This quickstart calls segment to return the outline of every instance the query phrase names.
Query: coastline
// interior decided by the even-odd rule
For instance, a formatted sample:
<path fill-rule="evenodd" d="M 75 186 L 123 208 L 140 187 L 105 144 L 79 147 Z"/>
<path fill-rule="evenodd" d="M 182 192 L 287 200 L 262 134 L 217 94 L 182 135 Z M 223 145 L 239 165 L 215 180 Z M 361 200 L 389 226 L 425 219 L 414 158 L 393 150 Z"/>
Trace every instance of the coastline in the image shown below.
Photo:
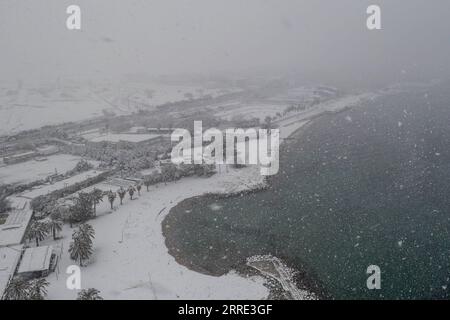
<path fill-rule="evenodd" d="M 247 184 L 240 184 L 240 187 L 226 191 L 217 192 L 209 191 L 194 197 L 187 197 L 182 200 L 170 210 L 166 217 L 162 222 L 163 235 L 168 252 L 180 264 L 194 271 L 213 276 L 220 277 L 224 276 L 230 270 L 224 270 L 220 272 L 201 269 L 183 258 L 175 244 L 168 241 L 167 232 L 172 232 L 163 226 L 177 213 L 172 209 L 175 207 L 182 208 L 186 205 L 186 209 L 191 208 L 191 202 L 201 198 L 209 197 L 215 199 L 242 196 L 249 193 L 253 193 L 267 188 L 270 183 L 270 176 L 265 178 L 260 175 L 258 168 L 255 166 L 238 169 L 240 171 L 253 170 L 253 177 L 250 176 L 253 183 Z M 280 152 L 282 152 L 284 145 L 307 128 L 314 120 L 326 115 L 339 113 L 347 110 L 361 103 L 366 99 L 371 99 L 377 96 L 373 94 L 364 94 L 361 95 L 345 97 L 336 101 L 327 102 L 310 111 L 304 112 L 281 120 L 276 123 L 280 126 Z M 330 298 L 319 285 L 311 285 L 314 281 L 301 270 L 298 270 L 295 277 L 292 277 L 291 281 L 297 288 L 302 287 L 304 299 L 315 299 Z M 275 281 L 266 275 L 265 277 L 265 284 L 269 289 L 268 299 L 286 299 L 280 282 Z M 231 269 L 237 272 L 240 276 L 246 277 L 258 275 L 263 276 L 262 274 L 244 263 L 240 263 Z M 283 261 L 287 270 L 293 270 L 287 266 L 288 261 Z M 310 290 L 313 286 L 315 290 Z"/>
<path fill-rule="evenodd" d="M 109 207 L 109 203 L 105 201 L 98 206 L 96 218 L 90 221 L 96 232 L 94 243 L 94 254 L 86 267 L 81 268 L 82 288 L 97 288 L 105 299 L 252 299 L 256 300 L 272 298 L 270 291 L 267 287 L 267 279 L 255 271 L 242 273 L 234 270 L 217 277 L 191 270 L 177 261 L 177 252 L 169 252 L 164 234 L 171 231 L 163 227 L 163 221 L 168 216 L 171 209 L 183 201 L 207 194 L 230 196 L 247 192 L 253 192 L 257 189 L 266 187 L 268 182 L 260 173 L 258 166 L 250 166 L 240 169 L 230 168 L 223 170 L 208 178 L 200 177 L 185 178 L 179 181 L 151 186 L 148 192 L 143 189 L 142 194 L 132 201 L 127 198 L 122 207 L 117 202 L 112 212 Z M 49 283 L 48 294 L 49 299 L 76 299 L 77 290 L 67 290 L 66 281 L 69 275 L 65 273 L 68 267 L 74 264 L 66 249 L 70 245 L 73 229 L 65 226 L 56 245 L 63 248 L 58 273 L 52 273 L 48 278 Z M 316 115 L 318 111 L 304 113 L 281 124 L 280 137 L 284 141 L 294 133 L 299 133 L 299 129 L 306 128 L 311 114 Z M 349 96 L 334 102 L 343 107 L 348 107 Z M 323 113 L 336 105 L 327 103 L 317 108 Z M 55 245 L 53 240 L 45 240 L 41 245 Z M 351 96 L 350 100 L 357 102 L 361 99 Z"/>
<path fill-rule="evenodd" d="M 253 276 L 243 277 L 234 271 L 220 277 L 215 277 L 195 272 L 179 264 L 168 251 L 163 234 L 162 223 L 170 209 L 186 198 L 198 196 L 211 191 L 218 193 L 237 191 L 259 185 L 261 181 L 255 181 L 252 170 L 231 170 L 226 174 L 217 174 L 208 178 L 186 178 L 176 182 L 151 186 L 149 192 L 144 191 L 133 201 L 126 199 L 123 206 L 116 204 L 112 213 L 107 202 L 101 203 L 97 209 L 97 217 L 89 222 L 96 231 L 94 243 L 95 251 L 87 266 L 81 268 L 82 288 L 97 288 L 105 299 L 222 299 L 254 299 L 258 300 L 267 298 L 268 291 L 261 276 Z M 49 299 L 75 299 L 77 290 L 67 290 L 65 270 L 75 262 L 70 259 L 67 250 L 63 250 L 59 265 L 59 273 L 52 273 L 48 278 L 49 283 L 48 294 Z M 69 246 L 73 229 L 65 225 L 58 244 L 65 249 Z M 43 245 L 53 243 L 50 239 L 43 242 Z"/>

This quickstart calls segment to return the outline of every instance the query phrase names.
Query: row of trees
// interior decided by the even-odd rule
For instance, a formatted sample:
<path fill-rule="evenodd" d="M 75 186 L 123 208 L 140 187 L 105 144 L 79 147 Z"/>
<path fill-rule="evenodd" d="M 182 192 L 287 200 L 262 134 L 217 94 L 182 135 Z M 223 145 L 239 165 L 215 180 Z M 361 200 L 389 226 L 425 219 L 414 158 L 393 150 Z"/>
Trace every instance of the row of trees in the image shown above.
<path fill-rule="evenodd" d="M 76 223 L 83 223 L 96 216 L 97 211 L 97 207 L 103 200 L 105 196 L 106 196 L 111 206 L 111 210 L 113 210 L 113 206 L 117 196 L 120 198 L 121 205 L 127 193 L 129 194 L 131 201 L 136 191 L 139 195 L 142 187 L 139 183 L 137 186 L 131 186 L 126 190 L 121 188 L 116 192 L 111 191 L 105 192 L 96 188 L 90 192 L 80 192 L 78 195 L 71 198 L 73 203 L 71 205 L 65 204 L 63 205 L 53 202 L 45 207 L 45 212 L 49 219 L 43 220 L 45 219 L 34 221 L 28 231 L 28 238 L 31 240 L 35 240 L 37 245 L 51 233 L 55 241 L 57 238 L 57 234 L 62 228 L 63 221 L 69 222 L 71 227 Z"/>
<path fill-rule="evenodd" d="M 97 207 L 103 200 L 105 194 L 102 190 L 95 188 L 92 192 L 81 192 L 76 196 L 72 197 L 73 205 L 57 206 L 53 210 L 57 212 L 62 216 L 64 220 L 69 222 L 71 226 L 75 223 L 81 223 L 86 221 L 96 216 L 97 211 Z"/>
<path fill-rule="evenodd" d="M 77 223 L 84 222 L 96 215 L 96 209 L 98 204 L 103 201 L 105 194 L 104 192 L 98 189 L 94 189 L 91 193 L 79 193 L 77 197 L 72 197 L 73 205 L 71 206 L 58 205 L 53 202 L 53 207 L 48 209 L 50 212 L 49 219 L 33 221 L 27 232 L 28 236 L 28 240 L 36 242 L 36 246 L 50 234 L 52 234 L 54 240 L 57 240 L 57 235 L 62 229 L 63 221 L 69 221 L 72 228 L 73 223 Z"/>
<path fill-rule="evenodd" d="M 90 192 L 81 192 L 76 196 L 71 198 L 73 205 L 57 205 L 55 202 L 45 208 L 49 213 L 49 220 L 44 220 L 34 221 L 28 231 L 28 239 L 36 241 L 36 246 L 51 233 L 55 241 L 57 239 L 57 235 L 62 229 L 63 221 L 69 221 L 71 228 L 74 223 L 84 223 L 96 215 L 97 207 L 103 200 L 106 195 L 112 211 L 116 198 L 119 197 L 121 206 L 127 193 L 132 201 L 135 194 L 141 195 L 142 186 L 139 182 L 136 186 L 129 186 L 126 190 L 122 187 L 115 192 L 111 191 L 105 192 L 97 188 Z M 214 173 L 215 168 L 211 165 L 183 165 L 178 167 L 170 163 L 162 167 L 161 173 L 149 176 L 144 179 L 144 184 L 149 192 L 149 186 L 157 183 L 177 180 L 184 176 L 195 175 L 209 175 Z"/>
<path fill-rule="evenodd" d="M 123 204 L 123 200 L 128 192 L 131 200 L 137 191 L 139 197 L 142 186 L 140 183 L 135 186 L 131 186 L 125 190 L 122 186 L 117 192 L 110 191 L 106 192 L 96 188 L 92 192 L 86 193 L 81 192 L 77 196 L 72 198 L 74 204 L 67 209 L 65 209 L 67 218 L 71 224 L 75 223 L 84 222 L 96 216 L 98 203 L 103 202 L 103 200 L 106 195 L 112 211 L 114 208 L 114 203 L 118 195 L 121 205 Z"/>
<path fill-rule="evenodd" d="M 54 240 L 58 239 L 57 238 L 57 234 L 62 230 L 63 221 L 56 217 L 48 220 L 33 221 L 29 228 L 27 232 L 27 237 L 29 241 L 35 241 L 37 247 L 39 243 L 45 239 L 51 232 Z"/>

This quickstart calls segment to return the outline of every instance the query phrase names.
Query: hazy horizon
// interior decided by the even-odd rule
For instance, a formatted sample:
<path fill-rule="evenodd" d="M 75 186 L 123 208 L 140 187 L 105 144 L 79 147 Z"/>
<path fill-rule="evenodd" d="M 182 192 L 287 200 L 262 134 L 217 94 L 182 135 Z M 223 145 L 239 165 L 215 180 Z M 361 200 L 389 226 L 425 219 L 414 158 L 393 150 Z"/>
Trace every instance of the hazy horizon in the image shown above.
<path fill-rule="evenodd" d="M 395 81 L 440 78 L 447 78 L 450 74 L 449 58 L 450 48 L 448 37 L 450 25 L 445 13 L 450 12 L 450 1 L 437 0 L 432 3 L 416 0 L 401 3 L 383 0 L 375 1 L 342 1 L 250 0 L 140 1 L 98 0 L 94 2 L 85 0 L 69 1 L 15 1 L 5 0 L 0 3 L 1 80 L 19 80 L 47 81 L 62 77 L 101 78 L 116 78 L 135 73 L 153 76 L 173 74 L 230 75 L 250 76 L 256 74 L 273 75 L 291 73 L 302 75 L 306 79 L 375 84 Z M 382 30 L 370 31 L 366 28 L 366 7 L 371 4 L 379 4 L 382 10 Z M 66 7 L 72 4 L 81 6 L 81 31 L 66 30 Z"/>

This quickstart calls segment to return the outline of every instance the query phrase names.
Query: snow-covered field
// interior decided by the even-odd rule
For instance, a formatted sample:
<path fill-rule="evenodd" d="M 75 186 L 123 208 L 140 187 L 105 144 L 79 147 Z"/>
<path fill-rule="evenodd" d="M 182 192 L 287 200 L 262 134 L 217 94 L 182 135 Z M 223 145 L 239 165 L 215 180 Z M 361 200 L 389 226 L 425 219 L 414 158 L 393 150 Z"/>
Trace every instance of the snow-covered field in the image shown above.
<path fill-rule="evenodd" d="M 68 85 L 62 88 L 56 84 L 38 87 L 27 87 L 12 89 L 4 84 L 0 89 L 0 135 L 10 134 L 25 130 L 39 128 L 45 125 L 53 125 L 67 122 L 83 120 L 101 116 L 106 112 L 118 115 L 129 114 L 143 108 L 150 108 L 170 102 L 175 102 L 188 99 L 194 99 L 209 95 L 214 97 L 224 93 L 223 89 L 205 88 L 197 86 L 175 85 L 166 85 L 154 83 L 106 83 L 102 85 Z M 237 89 L 228 89 L 234 91 Z"/>
<path fill-rule="evenodd" d="M 45 157 L 48 160 L 40 161 L 32 160 L 15 164 L 0 167 L 0 182 L 6 184 L 23 183 L 27 183 L 46 178 L 48 176 L 55 173 L 64 173 L 74 168 L 81 157 L 65 154 L 58 154 Z M 93 162 L 91 163 L 95 164 L 97 163 Z"/>
<path fill-rule="evenodd" d="M 217 116 L 228 120 L 232 120 L 238 116 L 239 116 L 239 119 L 248 119 L 257 118 L 261 120 L 259 121 L 264 121 L 265 117 L 269 116 L 271 117 L 275 116 L 278 112 L 281 113 L 286 109 L 287 105 L 284 103 L 277 104 L 271 103 L 247 103 L 245 104 L 241 104 L 229 106 L 224 110 L 217 113 Z"/>

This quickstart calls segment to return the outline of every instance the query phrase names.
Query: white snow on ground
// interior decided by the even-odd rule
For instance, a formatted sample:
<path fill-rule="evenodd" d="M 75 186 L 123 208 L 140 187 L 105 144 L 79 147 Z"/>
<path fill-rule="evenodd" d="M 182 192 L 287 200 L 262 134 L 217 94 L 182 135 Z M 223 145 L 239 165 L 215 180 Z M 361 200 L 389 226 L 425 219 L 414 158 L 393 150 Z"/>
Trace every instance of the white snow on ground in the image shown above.
<path fill-rule="evenodd" d="M 129 114 L 143 108 L 155 107 L 170 102 L 175 102 L 188 99 L 186 94 L 192 94 L 191 98 L 196 99 L 206 95 L 217 96 L 223 93 L 220 89 L 211 89 L 198 86 L 167 85 L 155 83 L 107 83 L 94 85 L 82 85 L 76 84 L 59 87 L 55 84 L 37 87 L 25 87 L 12 90 L 4 86 L 0 88 L 0 136 L 15 133 L 20 131 L 39 128 L 46 125 L 52 125 L 89 119 L 93 117 L 102 116 L 104 111 L 113 112 L 117 115 Z"/>
<path fill-rule="evenodd" d="M 267 297 L 268 291 L 261 277 L 244 278 L 233 272 L 220 277 L 207 276 L 190 270 L 178 264 L 168 252 L 161 228 L 161 223 L 170 209 L 183 199 L 211 192 L 234 192 L 260 184 L 262 180 L 257 167 L 248 167 L 241 170 L 229 169 L 209 178 L 188 178 L 166 185 L 162 184 L 150 187 L 150 192 L 143 190 L 141 196 L 134 200 L 125 199 L 123 207 L 116 203 L 114 212 L 110 212 L 109 204 L 105 199 L 98 209 L 98 217 L 90 221 L 96 232 L 94 243 L 95 252 L 88 265 L 82 268 L 82 288 L 94 287 L 100 290 L 103 297 L 109 299 L 262 299 Z M 63 232 L 63 255 L 59 265 L 60 274 L 54 273 L 49 276 L 49 299 L 74 299 L 78 292 L 66 289 L 67 275 L 64 273 L 68 265 L 77 264 L 69 258 L 68 250 L 72 230 L 66 226 Z M 55 243 L 48 240 L 41 245 Z"/>
<path fill-rule="evenodd" d="M 27 183 L 42 179 L 43 179 L 56 172 L 62 174 L 74 168 L 81 158 L 82 157 L 64 154 L 57 154 L 59 155 L 46 156 L 46 161 L 40 161 L 32 160 L 15 164 L 0 167 L 0 182 L 5 184 L 22 183 Z M 96 161 L 91 163 L 96 164 Z"/>

